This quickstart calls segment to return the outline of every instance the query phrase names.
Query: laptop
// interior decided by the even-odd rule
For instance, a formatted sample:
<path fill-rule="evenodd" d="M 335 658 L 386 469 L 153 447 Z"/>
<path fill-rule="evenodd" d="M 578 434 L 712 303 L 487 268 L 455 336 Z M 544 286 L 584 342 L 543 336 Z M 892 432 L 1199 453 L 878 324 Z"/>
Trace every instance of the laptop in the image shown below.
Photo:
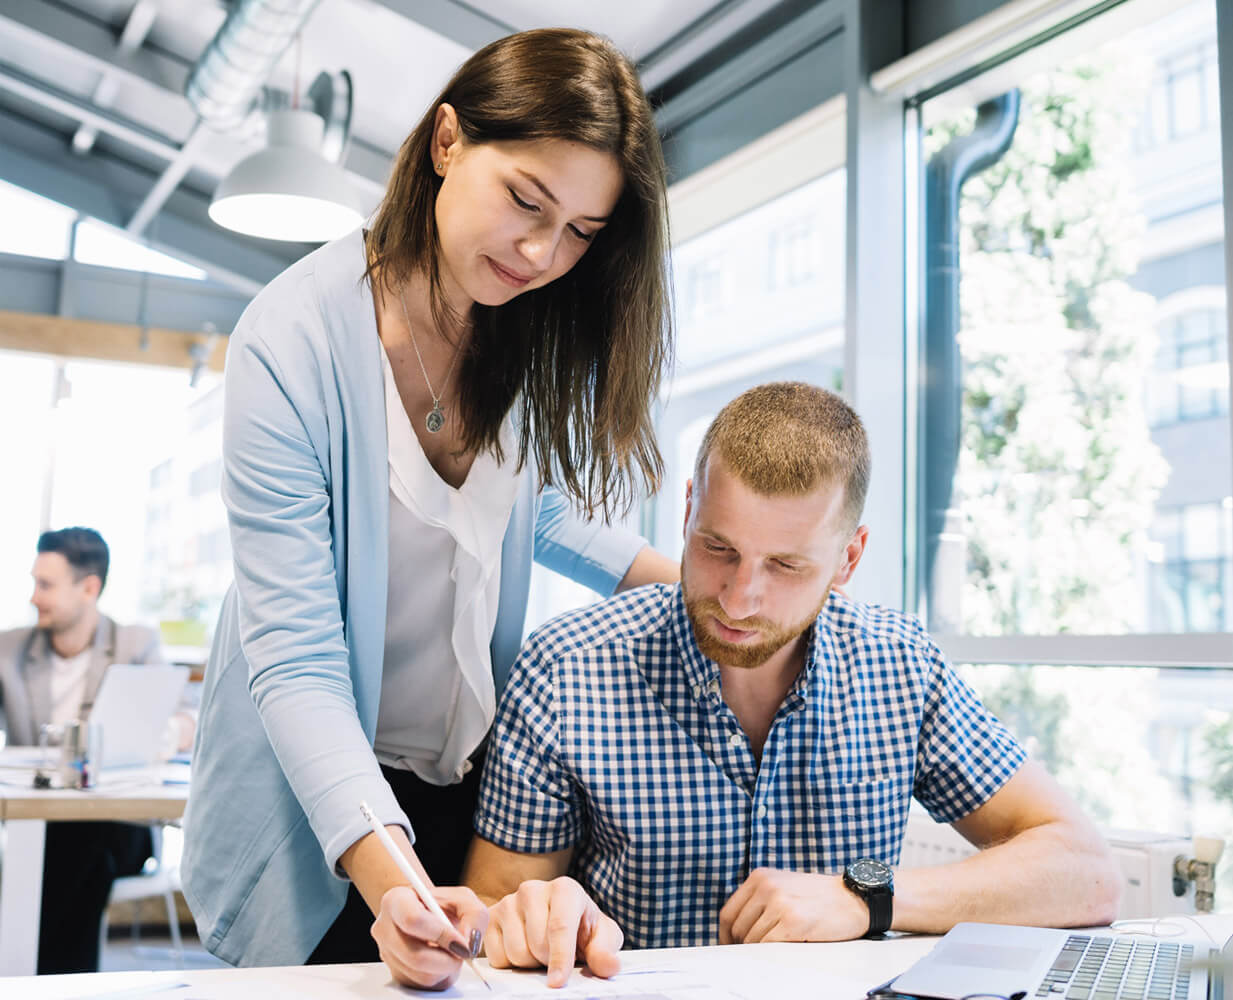
<path fill-rule="evenodd" d="M 987 996 L 1032 1000 L 1225 1000 L 1224 982 L 1233 961 L 1233 939 L 1221 951 L 1209 941 L 1191 937 L 1152 937 L 1103 931 L 1075 931 L 961 922 L 942 938 L 930 953 L 893 981 L 870 992 L 869 997 L 909 997 L 948 1000 Z"/>
<path fill-rule="evenodd" d="M 107 668 L 88 719 L 91 724 L 98 723 L 102 728 L 101 768 L 105 770 L 122 767 L 146 766 L 159 759 L 163 746 L 163 739 L 168 720 L 175 710 L 189 674 L 189 668 L 182 666 L 114 664 Z"/>

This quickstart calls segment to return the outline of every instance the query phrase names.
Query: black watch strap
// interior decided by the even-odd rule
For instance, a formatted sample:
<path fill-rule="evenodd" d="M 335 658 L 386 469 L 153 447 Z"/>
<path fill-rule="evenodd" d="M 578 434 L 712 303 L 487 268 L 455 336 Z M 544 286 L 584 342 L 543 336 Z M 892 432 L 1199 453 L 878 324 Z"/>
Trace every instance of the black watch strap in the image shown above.
<path fill-rule="evenodd" d="M 889 887 L 879 887 L 868 891 L 864 897 L 868 907 L 870 918 L 869 927 L 866 936 L 879 936 L 891 929 L 893 910 L 893 893 Z"/>

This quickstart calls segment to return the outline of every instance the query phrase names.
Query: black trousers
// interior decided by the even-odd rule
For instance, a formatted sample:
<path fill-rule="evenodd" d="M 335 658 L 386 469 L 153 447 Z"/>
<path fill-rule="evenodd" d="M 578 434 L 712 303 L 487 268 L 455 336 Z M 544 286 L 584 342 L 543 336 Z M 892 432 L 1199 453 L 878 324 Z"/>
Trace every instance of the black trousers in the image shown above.
<path fill-rule="evenodd" d="M 414 850 L 434 884 L 440 886 L 459 884 L 466 855 L 473 833 L 472 822 L 478 796 L 482 757 L 478 755 L 473 760 L 473 767 L 460 783 L 442 787 L 425 782 L 409 771 L 382 767 L 382 772 L 411 823 L 415 836 Z M 370 933 L 374 916 L 355 887 L 351 884 L 343 909 L 307 960 L 307 964 L 329 964 L 379 961 L 378 948 Z"/>
<path fill-rule="evenodd" d="M 74 822 L 48 822 L 46 829 L 37 974 L 98 972 L 100 923 L 114 880 L 118 877 L 139 873 L 152 852 L 152 839 L 149 827 L 115 822 Z"/>

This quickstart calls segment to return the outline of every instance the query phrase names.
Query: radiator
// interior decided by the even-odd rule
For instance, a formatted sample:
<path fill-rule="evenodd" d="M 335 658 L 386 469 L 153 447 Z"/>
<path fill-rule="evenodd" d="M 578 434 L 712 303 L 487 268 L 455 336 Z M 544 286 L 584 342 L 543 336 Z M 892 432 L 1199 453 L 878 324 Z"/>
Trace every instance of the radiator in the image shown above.
<path fill-rule="evenodd" d="M 1175 896 L 1173 890 L 1173 861 L 1179 855 L 1190 856 L 1192 846 L 1189 839 L 1171 835 L 1141 831 L 1105 830 L 1105 835 L 1123 875 L 1123 887 L 1118 919 L 1136 919 L 1194 912 L 1194 886 L 1188 883 L 1184 896 Z M 906 868 L 952 863 L 977 852 L 951 825 L 937 823 L 914 804 L 910 813 L 901 852 L 900 865 Z M 1218 898 L 1216 905 L 1218 910 L 1225 902 Z"/>

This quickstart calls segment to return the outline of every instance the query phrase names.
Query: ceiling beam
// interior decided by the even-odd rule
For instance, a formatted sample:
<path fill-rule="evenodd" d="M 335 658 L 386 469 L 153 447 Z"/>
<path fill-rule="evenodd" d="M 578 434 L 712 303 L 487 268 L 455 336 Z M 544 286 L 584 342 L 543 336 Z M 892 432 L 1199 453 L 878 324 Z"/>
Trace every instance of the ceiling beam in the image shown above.
<path fill-rule="evenodd" d="M 140 49 L 153 25 L 158 13 L 156 0 L 137 0 L 130 12 L 117 43 L 117 52 L 124 55 L 130 55 Z M 119 89 L 117 74 L 110 68 L 101 74 L 92 94 L 92 103 L 99 108 L 110 107 Z M 81 124 L 72 139 L 72 147 L 79 155 L 89 151 L 97 137 L 97 131 L 93 126 Z"/>
<path fill-rule="evenodd" d="M 170 161 L 179 155 L 180 147 L 174 140 L 122 118 L 107 109 L 93 106 L 87 101 L 66 92 L 45 81 L 39 80 L 14 67 L 0 63 L 0 89 L 108 134 L 135 148 Z"/>
<path fill-rule="evenodd" d="M 713 70 L 669 98 L 657 111 L 656 118 L 661 132 L 671 132 L 711 108 L 747 88 L 777 68 L 843 30 L 844 11 L 840 0 L 822 0 L 787 22 L 767 33 Z"/>
<path fill-rule="evenodd" d="M 113 32 L 104 25 L 64 7 L 41 0 L 0 0 L 0 30 L 36 51 L 46 51 L 55 60 L 67 60 L 87 65 L 101 75 L 110 75 L 120 85 L 137 88 L 145 100 L 158 101 L 182 123 L 185 135 L 197 118 L 183 92 L 189 69 L 187 63 L 146 47 L 131 51 L 119 50 Z"/>
<path fill-rule="evenodd" d="M 471 50 L 476 50 L 499 38 L 521 30 L 460 0 L 374 0 L 379 4 L 443 37 Z"/>
<path fill-rule="evenodd" d="M 105 322 L 164 328 L 193 333 L 212 330 L 227 333 L 232 330 L 252 297 L 216 282 L 100 266 L 71 259 L 59 260 L 0 253 L 0 309 L 16 312 L 51 315 Z"/>
<path fill-rule="evenodd" d="M 754 21 L 779 5 L 783 0 L 722 0 L 644 57 L 639 63 L 639 72 L 645 91 L 654 91 Z"/>
<path fill-rule="evenodd" d="M 193 369 L 198 361 L 197 351 L 208 350 L 205 363 L 210 370 L 222 373 L 227 341 L 227 337 L 157 328 L 146 328 L 136 325 L 6 311 L 0 310 L 0 350 L 19 351 L 75 359 L 86 359 Z"/>

